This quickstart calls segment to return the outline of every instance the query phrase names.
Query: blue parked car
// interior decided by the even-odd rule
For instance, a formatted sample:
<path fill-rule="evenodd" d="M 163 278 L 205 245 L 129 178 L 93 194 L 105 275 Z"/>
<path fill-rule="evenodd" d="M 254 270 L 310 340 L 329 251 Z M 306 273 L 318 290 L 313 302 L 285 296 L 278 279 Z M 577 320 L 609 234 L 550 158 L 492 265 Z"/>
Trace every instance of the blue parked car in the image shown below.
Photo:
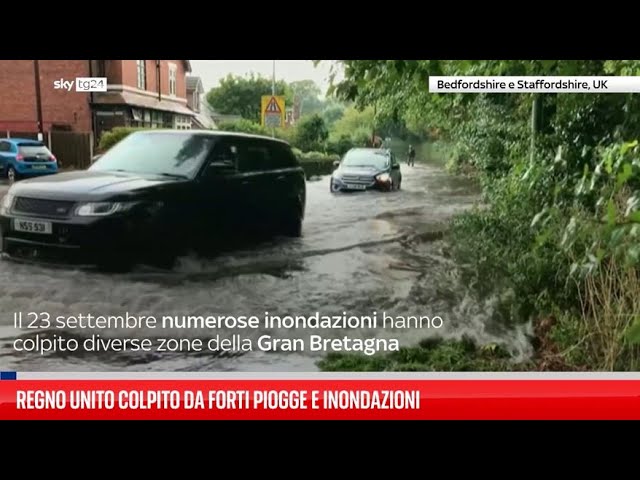
<path fill-rule="evenodd" d="M 56 158 L 45 144 L 36 140 L 17 138 L 0 139 L 0 173 L 12 183 L 22 178 L 58 173 L 58 163 Z"/>

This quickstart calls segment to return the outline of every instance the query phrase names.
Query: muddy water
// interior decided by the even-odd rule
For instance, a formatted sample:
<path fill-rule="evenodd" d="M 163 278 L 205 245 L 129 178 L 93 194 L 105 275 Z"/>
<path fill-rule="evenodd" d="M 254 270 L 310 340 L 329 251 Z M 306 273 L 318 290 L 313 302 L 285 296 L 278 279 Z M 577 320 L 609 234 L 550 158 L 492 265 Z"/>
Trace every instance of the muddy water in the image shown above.
<path fill-rule="evenodd" d="M 492 302 L 476 303 L 459 282 L 452 264 L 442 253 L 446 246 L 438 237 L 452 215 L 476 203 L 478 191 L 469 181 L 447 175 L 439 166 L 420 164 L 412 168 L 403 165 L 402 191 L 389 193 L 330 194 L 328 176 L 308 182 L 307 214 L 302 239 L 279 239 L 241 251 L 235 251 L 210 260 L 184 258 L 173 272 L 158 272 L 141 269 L 125 275 L 106 275 L 93 272 L 56 269 L 0 261 L 0 370 L 43 371 L 121 370 L 192 371 L 312 371 L 323 352 L 298 351 L 215 353 L 100 352 L 84 353 L 18 354 L 12 349 L 15 338 L 33 338 L 34 333 L 13 329 L 13 312 L 47 312 L 53 317 L 83 314 L 104 315 L 145 315 L 160 318 L 164 315 L 264 315 L 265 311 L 278 315 L 310 315 L 316 312 L 329 315 L 372 315 L 441 317 L 442 328 L 359 329 L 346 331 L 261 328 L 254 331 L 222 329 L 186 330 L 134 329 L 103 331 L 74 331 L 72 337 L 80 342 L 98 332 L 102 338 L 200 338 L 206 340 L 218 336 L 231 339 L 234 334 L 255 340 L 266 333 L 277 339 L 308 338 L 308 334 L 320 334 L 326 338 L 396 338 L 401 345 L 411 345 L 430 335 L 457 337 L 467 334 L 480 340 L 506 342 L 515 353 L 526 354 L 527 345 L 522 332 L 504 331 L 492 321 Z M 63 332 L 38 332 L 47 337 Z"/>

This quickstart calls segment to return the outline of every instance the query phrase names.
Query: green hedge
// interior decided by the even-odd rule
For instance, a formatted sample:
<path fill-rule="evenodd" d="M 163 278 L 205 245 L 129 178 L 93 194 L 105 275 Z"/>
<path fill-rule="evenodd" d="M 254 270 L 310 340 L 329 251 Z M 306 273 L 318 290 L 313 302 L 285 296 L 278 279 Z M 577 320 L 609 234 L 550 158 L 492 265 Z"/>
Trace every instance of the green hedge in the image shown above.
<path fill-rule="evenodd" d="M 218 129 L 224 131 L 237 132 L 257 135 L 261 135 L 270 136 L 270 131 L 266 128 L 256 123 L 246 119 L 240 119 L 238 120 L 221 122 L 218 126 Z"/>
<path fill-rule="evenodd" d="M 145 128 L 125 127 L 116 127 L 111 130 L 103 133 L 100 140 L 98 148 L 100 152 L 104 152 L 112 147 L 123 139 L 131 133 L 142 130 L 146 130 Z"/>
<path fill-rule="evenodd" d="M 340 157 L 337 155 L 329 155 L 319 152 L 308 152 L 302 153 L 297 149 L 293 149 L 305 172 L 307 178 L 314 176 L 327 175 L 331 173 L 334 169 L 333 164 L 335 161 L 339 161 Z"/>

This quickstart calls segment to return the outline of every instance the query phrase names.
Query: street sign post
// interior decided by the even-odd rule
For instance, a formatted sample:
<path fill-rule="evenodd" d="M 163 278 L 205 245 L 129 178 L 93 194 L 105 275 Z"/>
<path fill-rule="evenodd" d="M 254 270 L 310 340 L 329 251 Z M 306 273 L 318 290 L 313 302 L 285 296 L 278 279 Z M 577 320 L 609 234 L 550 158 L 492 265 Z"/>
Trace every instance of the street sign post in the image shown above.
<path fill-rule="evenodd" d="M 262 96 L 261 107 L 261 122 L 262 126 L 270 128 L 282 128 L 285 124 L 285 101 L 284 96 L 266 95 L 268 96 Z"/>

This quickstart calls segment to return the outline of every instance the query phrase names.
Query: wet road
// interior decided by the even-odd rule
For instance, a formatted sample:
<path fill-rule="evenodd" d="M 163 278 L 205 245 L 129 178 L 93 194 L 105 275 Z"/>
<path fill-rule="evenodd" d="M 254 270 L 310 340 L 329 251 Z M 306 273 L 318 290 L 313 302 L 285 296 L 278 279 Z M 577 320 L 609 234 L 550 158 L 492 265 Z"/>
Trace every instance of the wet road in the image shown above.
<path fill-rule="evenodd" d="M 171 338 L 233 338 L 234 333 L 255 340 L 266 333 L 274 338 L 308 338 L 308 334 L 319 334 L 326 338 L 397 338 L 401 345 L 411 345 L 430 335 L 458 337 L 466 333 L 482 341 L 507 340 L 515 352 L 527 349 L 523 334 L 505 332 L 491 322 L 491 303 L 476 303 L 459 282 L 452 264 L 442 253 L 446 245 L 433 233 L 443 231 L 452 215 L 476 202 L 478 191 L 469 181 L 447 175 L 437 166 L 419 165 L 412 168 L 403 165 L 402 191 L 389 193 L 330 194 L 328 176 L 308 183 L 308 203 L 302 239 L 281 239 L 209 260 L 185 257 L 173 272 L 136 271 L 122 276 L 48 268 L 0 261 L 0 368 L 26 371 L 143 370 L 170 371 L 311 371 L 323 353 L 310 351 L 225 353 L 91 352 L 57 352 L 44 355 L 17 353 L 12 349 L 15 338 L 34 338 L 34 332 L 17 332 L 12 325 L 14 312 L 47 312 L 51 317 L 80 315 L 145 315 L 160 318 L 164 315 L 264 315 L 265 311 L 277 315 L 310 315 L 316 312 L 329 315 L 377 315 L 441 317 L 444 325 L 438 329 L 313 330 L 265 328 L 254 330 L 207 329 L 169 330 L 140 328 L 104 331 L 38 332 L 47 338 L 58 335 L 83 341 L 97 333 L 103 338 L 152 339 Z"/>

